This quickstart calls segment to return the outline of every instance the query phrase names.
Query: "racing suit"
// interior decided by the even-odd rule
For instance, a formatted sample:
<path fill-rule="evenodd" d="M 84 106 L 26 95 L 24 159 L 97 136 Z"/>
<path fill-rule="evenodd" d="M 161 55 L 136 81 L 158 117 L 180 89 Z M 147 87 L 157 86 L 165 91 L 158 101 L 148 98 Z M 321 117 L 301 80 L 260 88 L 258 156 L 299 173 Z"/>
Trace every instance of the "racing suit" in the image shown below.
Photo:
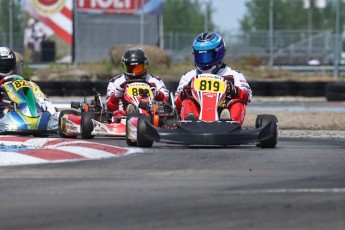
<path fill-rule="evenodd" d="M 14 51 L 13 51 L 15 55 L 16 60 L 16 64 L 14 69 L 11 71 L 13 72 L 4 76 L 0 79 L 0 86 L 5 82 L 3 78 L 6 76 L 10 76 L 11 75 L 16 74 L 20 75 L 22 73 L 23 67 L 24 62 L 22 57 L 18 52 Z M 0 91 L 0 118 L 4 116 L 3 111 L 6 106 L 8 106 L 8 103 L 3 102 L 3 100 L 9 100 L 9 98 L 5 95 L 3 91 Z"/>
<path fill-rule="evenodd" d="M 246 112 L 246 106 L 250 101 L 252 97 L 252 91 L 243 74 L 226 66 L 224 63 L 220 70 L 215 74 L 223 77 L 227 80 L 228 84 L 227 91 L 227 95 L 223 106 L 229 110 L 232 121 L 237 121 L 242 124 L 244 120 Z M 177 109 L 180 113 L 181 120 L 183 120 L 189 113 L 193 113 L 197 119 L 199 116 L 200 109 L 196 101 L 191 94 L 190 86 L 189 85 L 193 77 L 200 73 L 196 70 L 191 70 L 182 76 L 179 83 L 177 90 L 175 94 L 175 104 Z"/>
<path fill-rule="evenodd" d="M 113 116 L 115 120 L 119 117 L 126 115 L 126 111 L 128 103 L 124 98 L 124 90 L 123 85 L 127 80 L 124 74 L 122 74 L 112 78 L 109 82 L 107 89 L 107 95 L 106 106 L 109 112 L 114 112 Z M 169 97 L 169 92 L 161 78 L 152 75 L 147 73 L 143 80 L 149 83 L 152 91 L 154 95 L 154 100 L 159 101 L 166 102 Z"/>

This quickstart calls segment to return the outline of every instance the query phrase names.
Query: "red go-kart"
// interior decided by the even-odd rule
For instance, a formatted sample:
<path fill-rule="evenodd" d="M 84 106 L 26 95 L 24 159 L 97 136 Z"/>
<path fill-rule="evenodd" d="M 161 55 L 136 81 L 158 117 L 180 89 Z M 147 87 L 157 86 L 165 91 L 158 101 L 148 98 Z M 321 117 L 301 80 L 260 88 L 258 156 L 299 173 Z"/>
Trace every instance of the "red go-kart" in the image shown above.
<path fill-rule="evenodd" d="M 61 111 L 59 119 L 59 132 L 61 137 L 76 137 L 79 135 L 84 139 L 91 139 L 95 136 L 125 137 L 126 130 L 126 115 L 115 120 L 113 119 L 112 114 L 107 111 L 102 101 L 100 94 L 96 94 L 95 98 L 87 103 L 86 98 L 83 103 L 75 102 L 71 102 L 71 107 L 80 110 L 65 110 Z M 147 115 L 146 109 L 148 109 L 147 105 L 152 103 L 154 99 L 149 83 L 142 81 L 134 80 L 136 81 L 127 81 L 122 86 L 124 89 L 124 97 L 128 104 L 127 112 L 135 112 Z"/>
<path fill-rule="evenodd" d="M 220 119 L 219 114 L 219 105 L 224 101 L 226 94 L 226 80 L 221 76 L 210 74 L 201 74 L 194 77 L 191 82 L 192 94 L 194 98 L 198 103 L 200 107 L 200 116 L 196 121 L 184 120 L 179 120 L 177 116 L 168 116 L 164 117 L 164 113 L 160 114 L 157 109 L 151 109 L 149 117 L 138 113 L 128 115 L 126 121 L 126 140 L 128 145 L 136 145 L 140 147 L 151 147 L 154 142 L 159 142 L 189 145 L 220 145 L 222 146 L 255 143 L 262 148 L 273 148 L 277 145 L 278 131 L 278 121 L 276 116 L 268 114 L 257 115 L 255 128 L 242 128 L 240 123 L 229 119 Z M 159 116 L 159 123 L 153 118 Z"/>

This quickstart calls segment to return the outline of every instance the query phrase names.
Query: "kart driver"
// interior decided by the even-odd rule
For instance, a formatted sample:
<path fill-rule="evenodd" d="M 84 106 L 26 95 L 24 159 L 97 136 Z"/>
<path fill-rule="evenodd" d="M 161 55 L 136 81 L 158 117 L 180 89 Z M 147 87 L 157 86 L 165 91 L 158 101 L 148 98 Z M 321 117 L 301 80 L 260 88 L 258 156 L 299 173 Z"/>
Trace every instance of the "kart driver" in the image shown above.
<path fill-rule="evenodd" d="M 12 50 L 7 47 L 0 47 L 0 86 L 1 86 L 6 82 L 5 77 L 12 75 L 20 75 L 22 74 L 24 62 L 22 57 L 19 53 Z M 0 95 L 0 118 L 1 116 L 2 118 L 3 114 L 4 107 L 8 105 L 8 103 L 5 103 L 5 100 L 8 100 L 7 95 L 2 92 L 1 90 Z M 48 99 L 43 100 L 45 101 L 41 101 L 41 106 L 51 113 L 54 113 L 56 110 L 52 104 Z"/>
<path fill-rule="evenodd" d="M 159 101 L 166 102 L 169 97 L 169 93 L 164 83 L 161 78 L 152 75 L 147 72 L 148 70 L 149 61 L 147 56 L 144 50 L 140 48 L 135 47 L 127 50 L 122 54 L 121 64 L 123 72 L 122 74 L 114 77 L 110 80 L 107 89 L 107 95 L 106 106 L 109 112 L 113 112 L 113 119 L 118 122 L 121 117 L 127 114 L 131 107 L 132 106 L 128 106 L 128 102 L 124 98 L 124 82 L 131 80 L 143 80 L 149 83 L 152 91 L 154 95 L 154 100 Z"/>
<path fill-rule="evenodd" d="M 14 51 L 13 51 L 7 47 L 0 47 L 0 79 L 3 79 L 3 77 L 8 76 L 14 74 L 18 74 L 19 76 L 22 72 L 23 68 L 23 60 L 22 56 L 18 53 Z"/>
<path fill-rule="evenodd" d="M 7 47 L 0 47 L 0 86 L 5 82 L 4 77 L 14 74 L 21 74 L 23 67 L 23 60 L 22 56 L 18 53 L 14 51 L 13 51 Z M 4 107 L 8 104 L 3 102 L 4 96 L 3 92 L 0 92 L 0 117 L 2 117 Z"/>
<path fill-rule="evenodd" d="M 224 103 L 222 103 L 224 108 L 219 107 L 220 119 L 230 119 L 243 123 L 246 112 L 246 105 L 250 102 L 252 95 L 252 91 L 243 74 L 227 66 L 224 62 L 226 51 L 226 44 L 219 34 L 212 32 L 206 32 L 198 35 L 194 40 L 192 45 L 194 57 L 194 62 L 196 69 L 190 71 L 186 73 L 181 77 L 175 96 L 175 104 L 178 111 L 179 111 L 181 120 L 196 120 L 199 116 L 200 109 L 197 104 L 196 100 L 192 96 L 190 83 L 192 78 L 197 75 L 204 73 L 215 74 L 221 76 L 227 80 L 227 86 L 226 99 Z"/>

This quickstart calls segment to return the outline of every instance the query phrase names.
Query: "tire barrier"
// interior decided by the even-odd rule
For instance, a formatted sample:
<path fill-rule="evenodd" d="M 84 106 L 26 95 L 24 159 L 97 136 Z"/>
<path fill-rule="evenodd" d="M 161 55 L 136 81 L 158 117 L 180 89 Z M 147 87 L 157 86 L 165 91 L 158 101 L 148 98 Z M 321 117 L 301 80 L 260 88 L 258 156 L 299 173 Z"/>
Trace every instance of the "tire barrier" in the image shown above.
<path fill-rule="evenodd" d="M 298 96 L 311 97 L 324 97 L 326 93 L 326 87 L 328 83 L 326 82 L 317 81 L 315 82 L 299 82 L 298 85 L 299 87 Z"/>
<path fill-rule="evenodd" d="M 65 81 L 64 84 L 63 91 L 64 89 L 64 96 L 89 96 L 94 95 L 94 88 L 93 90 L 94 83 L 90 81 L 82 81 L 78 82 L 72 81 Z"/>
<path fill-rule="evenodd" d="M 345 82 L 331 82 L 333 83 L 329 83 L 326 88 L 326 97 L 328 101 L 345 101 Z"/>
<path fill-rule="evenodd" d="M 292 96 L 315 97 L 326 97 L 328 101 L 345 101 L 345 82 L 324 82 L 320 81 L 310 82 L 282 81 L 249 81 L 249 83 L 253 92 L 253 96 L 269 96 L 273 97 L 280 96 Z M 48 82 L 40 81 L 36 82 L 41 88 L 43 92 L 50 96 L 93 96 L 96 92 L 100 92 L 102 96 L 106 96 L 108 81 L 106 80 L 99 80 L 97 81 L 60 81 Z M 178 81 L 166 81 L 165 83 L 168 89 L 173 93 L 177 89 Z"/>
<path fill-rule="evenodd" d="M 282 82 L 271 82 L 270 84 L 270 88 L 271 96 L 294 96 L 298 95 L 299 89 L 298 83 L 297 82 L 289 81 L 284 81 Z"/>
<path fill-rule="evenodd" d="M 271 96 L 270 83 L 271 82 L 259 81 L 252 81 L 254 82 L 249 82 L 250 86 L 252 90 L 253 96 Z"/>
<path fill-rule="evenodd" d="M 93 82 L 93 88 L 94 92 L 98 92 L 102 95 L 106 95 L 107 91 L 107 88 L 109 81 L 103 80 L 98 80 Z"/>
<path fill-rule="evenodd" d="M 51 96 L 64 96 L 64 88 L 65 82 L 59 81 L 53 82 L 47 81 L 43 81 L 41 82 L 36 82 L 37 84 L 46 95 Z"/>

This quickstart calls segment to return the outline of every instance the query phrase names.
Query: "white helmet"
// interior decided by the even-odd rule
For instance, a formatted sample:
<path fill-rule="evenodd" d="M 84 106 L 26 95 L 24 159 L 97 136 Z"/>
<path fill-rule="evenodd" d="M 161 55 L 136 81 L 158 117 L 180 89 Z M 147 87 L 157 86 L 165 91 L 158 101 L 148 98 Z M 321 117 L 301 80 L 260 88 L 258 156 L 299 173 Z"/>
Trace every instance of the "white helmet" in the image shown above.
<path fill-rule="evenodd" d="M 16 57 L 14 52 L 10 49 L 6 47 L 0 47 L 0 77 L 8 76 L 9 75 L 13 74 L 16 66 Z"/>

